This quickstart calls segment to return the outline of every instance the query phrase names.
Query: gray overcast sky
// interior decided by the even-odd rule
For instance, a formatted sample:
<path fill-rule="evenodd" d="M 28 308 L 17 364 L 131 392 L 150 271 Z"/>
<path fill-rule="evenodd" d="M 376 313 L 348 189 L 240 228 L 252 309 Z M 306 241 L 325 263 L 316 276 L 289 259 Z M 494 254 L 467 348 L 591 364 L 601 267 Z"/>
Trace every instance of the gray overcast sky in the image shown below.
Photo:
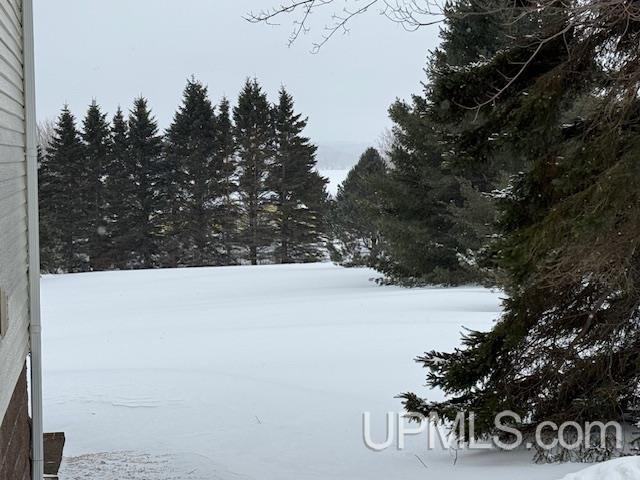
<path fill-rule="evenodd" d="M 386 113 L 389 104 L 397 97 L 406 98 L 420 89 L 427 52 L 436 45 L 438 29 L 434 26 L 411 34 L 373 11 L 355 21 L 349 34 L 336 36 L 317 56 L 309 53 L 313 42 L 321 33 L 319 28 L 305 36 L 291 49 L 286 46 L 292 18 L 282 17 L 281 26 L 253 25 L 241 18 L 247 12 L 278 3 L 273 0 L 39 0 L 35 1 L 38 111 L 40 119 L 56 117 L 63 103 L 68 103 L 76 115 L 82 116 L 93 97 L 111 114 L 119 104 L 128 109 L 134 96 L 142 94 L 149 98 L 161 128 L 168 125 L 179 102 L 186 79 L 193 74 L 208 85 L 213 101 L 226 94 L 233 103 L 246 76 L 256 76 L 272 98 L 282 83 L 294 94 L 298 110 L 311 118 L 307 134 L 318 143 L 375 143 L 389 123 Z M 325 18 L 317 14 L 314 22 L 324 24 Z"/>

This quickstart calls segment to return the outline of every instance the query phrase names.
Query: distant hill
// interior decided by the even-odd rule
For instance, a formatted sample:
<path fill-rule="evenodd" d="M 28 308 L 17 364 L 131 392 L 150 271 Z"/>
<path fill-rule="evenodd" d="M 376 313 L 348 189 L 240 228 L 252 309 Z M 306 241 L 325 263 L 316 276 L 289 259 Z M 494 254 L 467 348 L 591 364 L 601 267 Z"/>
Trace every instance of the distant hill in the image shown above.
<path fill-rule="evenodd" d="M 360 156 L 366 149 L 372 145 L 364 143 L 356 143 L 338 142 L 336 143 L 322 143 L 318 145 L 318 150 L 317 157 L 319 170 L 348 170 L 356 164 Z"/>

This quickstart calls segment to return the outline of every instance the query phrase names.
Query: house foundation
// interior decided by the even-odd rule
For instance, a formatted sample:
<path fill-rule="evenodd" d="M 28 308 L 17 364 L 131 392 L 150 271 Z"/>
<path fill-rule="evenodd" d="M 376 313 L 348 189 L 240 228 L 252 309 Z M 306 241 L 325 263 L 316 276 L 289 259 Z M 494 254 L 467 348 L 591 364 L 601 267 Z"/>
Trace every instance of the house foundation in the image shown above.
<path fill-rule="evenodd" d="M 28 400 L 26 366 L 22 372 L 14 389 L 11 400 L 0 427 L 0 480 L 31 480 L 31 433 Z"/>

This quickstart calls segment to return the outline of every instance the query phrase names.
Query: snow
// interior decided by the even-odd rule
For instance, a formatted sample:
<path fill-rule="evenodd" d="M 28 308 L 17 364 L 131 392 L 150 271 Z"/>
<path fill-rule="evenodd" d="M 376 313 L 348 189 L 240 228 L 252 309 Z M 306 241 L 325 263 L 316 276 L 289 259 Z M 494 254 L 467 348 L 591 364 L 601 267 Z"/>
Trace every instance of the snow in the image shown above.
<path fill-rule="evenodd" d="M 329 183 L 327 186 L 327 190 L 334 198 L 337 194 L 338 188 L 346 179 L 349 172 L 349 170 L 343 169 L 345 170 L 339 169 L 341 170 L 319 170 L 320 175 L 328 179 Z"/>
<path fill-rule="evenodd" d="M 592 466 L 582 471 L 565 476 L 562 480 L 636 480 L 640 478 L 640 457 L 635 456 L 633 457 L 625 457 L 600 464 Z"/>
<path fill-rule="evenodd" d="M 427 450 L 425 437 L 410 437 L 403 452 L 393 448 L 378 453 L 366 448 L 362 439 L 362 413 L 371 412 L 374 439 L 382 441 L 386 412 L 400 411 L 399 392 L 419 390 L 425 374 L 412 358 L 431 348 L 448 350 L 458 345 L 461 328 L 488 329 L 500 311 L 500 294 L 480 288 L 410 289 L 377 286 L 369 280 L 376 273 L 365 269 L 343 269 L 327 264 L 188 269 L 45 276 L 43 280 L 43 299 L 46 431 L 66 431 L 67 443 L 61 480 L 169 480 L 180 479 L 341 480 L 416 479 L 556 480 L 583 467 L 579 465 L 534 465 L 530 451 L 513 453 L 490 451 L 460 452 L 455 466 L 450 451 Z"/>

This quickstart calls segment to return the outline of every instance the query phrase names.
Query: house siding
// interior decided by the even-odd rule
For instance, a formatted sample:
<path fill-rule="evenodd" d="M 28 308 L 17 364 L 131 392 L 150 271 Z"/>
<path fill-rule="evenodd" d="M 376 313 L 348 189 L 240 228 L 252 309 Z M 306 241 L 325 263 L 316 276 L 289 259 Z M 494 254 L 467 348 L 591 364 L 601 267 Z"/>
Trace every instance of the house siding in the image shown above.
<path fill-rule="evenodd" d="M 0 480 L 7 478 L 22 479 L 22 473 L 18 472 L 24 466 L 25 454 L 28 461 L 29 445 L 24 442 L 28 403 L 26 392 L 25 360 L 29 349 L 29 308 L 27 198 L 24 73 L 23 32 L 22 23 L 22 0 L 0 0 L 0 288 L 8 300 L 7 329 L 0 338 L 0 445 L 0 456 L 5 474 L 10 469 L 15 477 L 4 477 L 0 473 Z"/>

